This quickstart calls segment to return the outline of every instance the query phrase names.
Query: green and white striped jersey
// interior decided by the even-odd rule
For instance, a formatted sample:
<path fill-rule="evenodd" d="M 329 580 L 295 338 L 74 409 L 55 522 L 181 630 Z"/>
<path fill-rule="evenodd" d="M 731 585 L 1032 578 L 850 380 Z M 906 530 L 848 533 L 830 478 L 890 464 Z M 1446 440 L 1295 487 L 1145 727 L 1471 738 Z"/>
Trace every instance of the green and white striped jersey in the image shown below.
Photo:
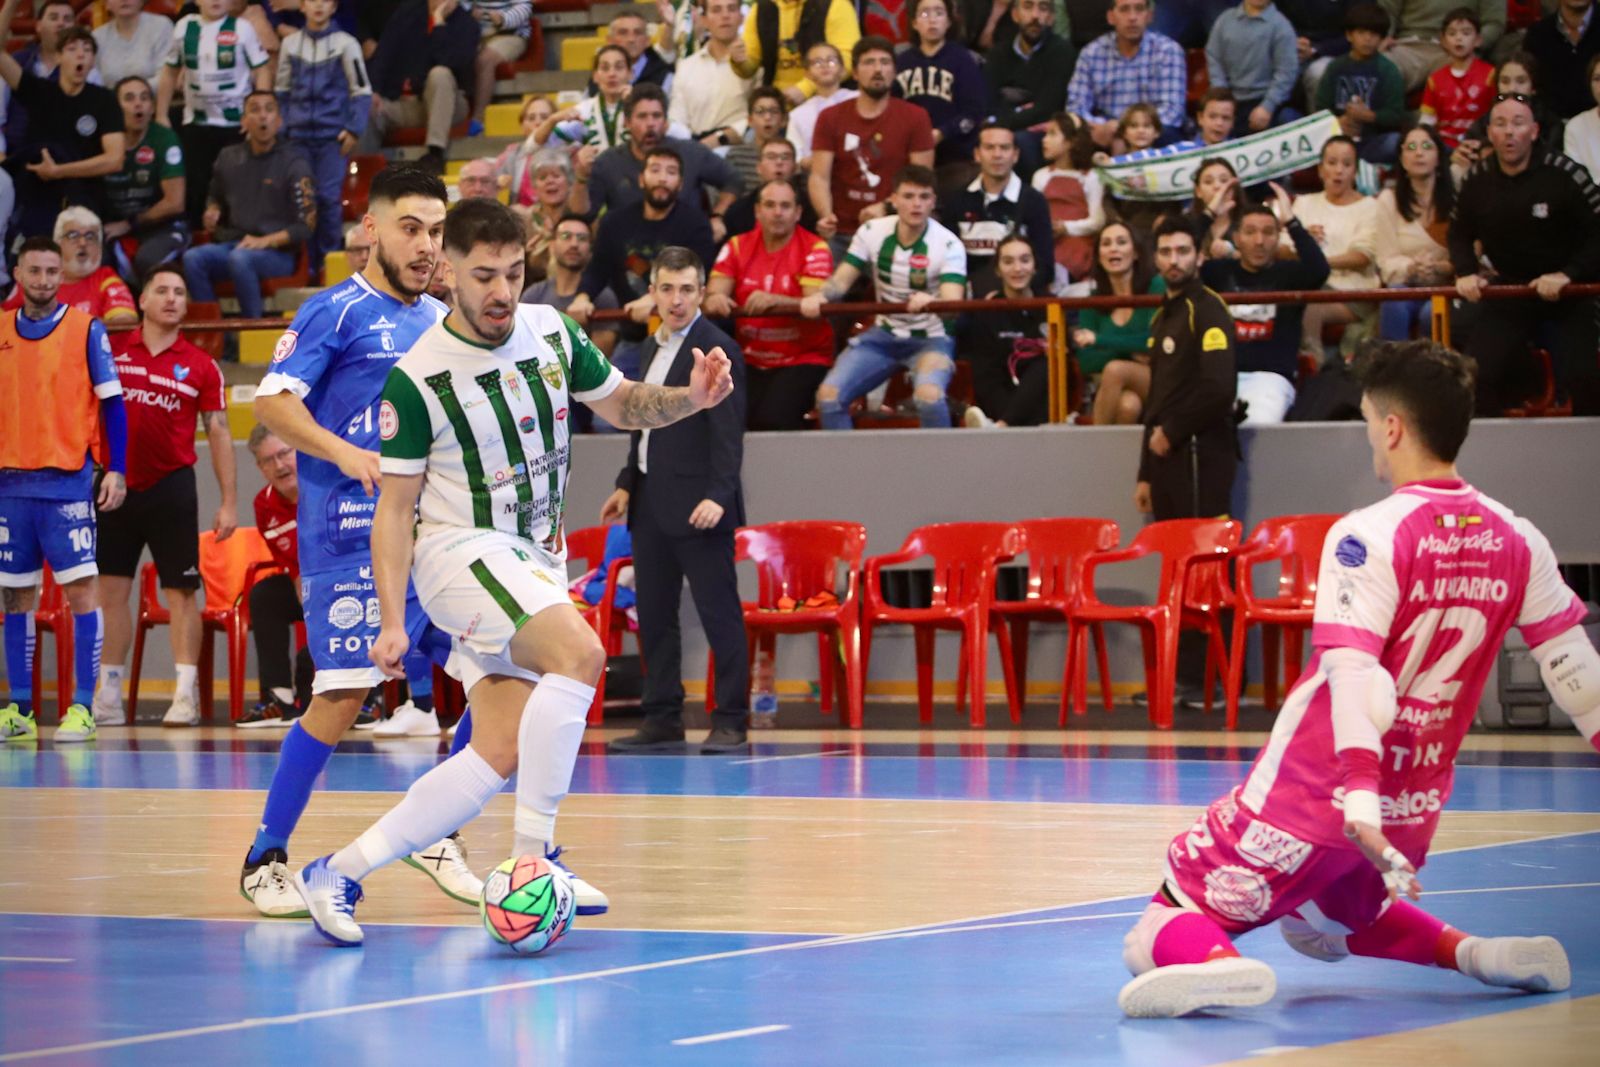
<path fill-rule="evenodd" d="M 231 16 L 208 22 L 195 13 L 179 20 L 174 28 L 172 44 L 166 61 L 167 67 L 180 68 L 184 93 L 183 124 L 226 127 L 237 127 L 242 119 L 244 102 L 253 86 L 252 71 L 267 63 L 270 58 L 250 23 Z"/>
<path fill-rule="evenodd" d="M 878 300 L 884 302 L 904 302 L 914 293 L 923 292 L 937 296 L 940 283 L 953 282 L 965 285 L 967 280 L 966 250 L 958 236 L 933 219 L 929 219 L 921 236 L 909 246 L 900 245 L 897 232 L 898 218 L 892 214 L 862 224 L 853 236 L 844 260 L 873 279 Z M 943 320 L 935 313 L 879 315 L 877 325 L 897 337 L 945 337 Z"/>
<path fill-rule="evenodd" d="M 380 407 L 381 470 L 387 474 L 424 475 L 417 532 L 419 569 L 423 562 L 422 542 L 436 535 L 488 529 L 515 536 L 561 561 L 565 555 L 561 521 L 569 463 L 570 400 L 594 401 L 610 395 L 624 379 L 573 320 L 547 305 L 518 305 L 511 337 L 497 348 L 467 340 L 450 328 L 448 318 L 427 330 L 389 372 Z"/>

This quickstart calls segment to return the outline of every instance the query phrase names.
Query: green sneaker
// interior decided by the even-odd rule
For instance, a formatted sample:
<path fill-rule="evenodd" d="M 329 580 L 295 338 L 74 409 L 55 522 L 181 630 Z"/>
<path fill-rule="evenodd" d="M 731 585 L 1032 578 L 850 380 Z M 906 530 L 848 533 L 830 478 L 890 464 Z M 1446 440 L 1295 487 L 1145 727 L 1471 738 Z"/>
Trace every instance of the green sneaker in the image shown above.
<path fill-rule="evenodd" d="M 97 736 L 97 726 L 88 708 L 81 704 L 72 704 L 68 709 L 66 716 L 56 730 L 53 739 L 56 743 L 83 742 L 95 740 Z"/>
<path fill-rule="evenodd" d="M 36 740 L 38 735 L 36 723 L 31 714 L 23 715 L 17 703 L 13 702 L 8 705 L 0 708 L 0 737 L 7 741 L 27 741 Z"/>

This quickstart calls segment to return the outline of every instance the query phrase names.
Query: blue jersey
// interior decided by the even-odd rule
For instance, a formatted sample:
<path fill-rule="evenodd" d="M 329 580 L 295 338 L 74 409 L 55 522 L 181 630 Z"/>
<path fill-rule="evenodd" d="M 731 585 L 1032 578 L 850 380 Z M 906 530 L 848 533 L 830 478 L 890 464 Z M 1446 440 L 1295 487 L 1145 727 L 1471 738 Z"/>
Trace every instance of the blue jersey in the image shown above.
<path fill-rule="evenodd" d="M 93 494 L 93 463 L 86 452 L 83 467 L 70 471 L 54 468 L 32 470 L 0 469 L 0 495 L 67 501 L 89 500 Z M 108 335 L 99 319 L 91 319 L 84 349 L 95 396 L 102 400 L 121 394 L 120 380 L 117 374 Z M 67 305 L 58 303 L 54 311 L 43 320 L 33 320 L 19 309 L 16 318 L 16 328 L 22 338 L 31 341 L 43 340 L 55 330 L 65 316 Z M 14 413 L 24 411 L 28 399 L 20 397 L 2 397 L 0 401 L 6 411 Z M 25 358 L 22 353 L 13 353 L 14 358 Z"/>
<path fill-rule="evenodd" d="M 377 290 L 359 274 L 316 295 L 302 305 L 274 351 L 272 367 L 258 388 L 258 396 L 290 392 L 301 398 L 318 424 L 359 448 L 376 452 L 379 448 L 378 408 L 388 372 L 421 334 L 446 316 L 448 307 L 426 294 L 410 305 Z M 334 463 L 302 454 L 298 467 L 300 490 L 297 521 L 301 573 L 314 575 L 358 565 L 370 557 L 370 532 L 377 499 L 366 495 L 360 483 L 345 476 Z"/>

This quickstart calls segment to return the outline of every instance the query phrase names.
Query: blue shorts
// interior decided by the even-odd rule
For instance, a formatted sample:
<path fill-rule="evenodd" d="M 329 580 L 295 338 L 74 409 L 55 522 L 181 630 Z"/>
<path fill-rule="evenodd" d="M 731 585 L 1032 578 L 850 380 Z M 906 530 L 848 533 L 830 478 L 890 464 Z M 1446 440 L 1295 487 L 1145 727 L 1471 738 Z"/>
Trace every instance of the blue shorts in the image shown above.
<path fill-rule="evenodd" d="M 347 690 L 365 690 L 388 680 L 367 656 L 380 631 L 380 615 L 370 561 L 356 558 L 340 571 L 300 577 L 300 588 L 308 646 L 315 668 L 313 693 Z M 414 649 L 432 624 L 420 606 L 414 588 L 408 583 L 406 606 L 406 631 Z"/>
<path fill-rule="evenodd" d="M 32 588 L 41 584 L 43 564 L 48 563 L 58 583 L 65 584 L 96 575 L 96 512 L 91 499 L 71 501 L 15 496 L 0 497 L 0 588 Z"/>

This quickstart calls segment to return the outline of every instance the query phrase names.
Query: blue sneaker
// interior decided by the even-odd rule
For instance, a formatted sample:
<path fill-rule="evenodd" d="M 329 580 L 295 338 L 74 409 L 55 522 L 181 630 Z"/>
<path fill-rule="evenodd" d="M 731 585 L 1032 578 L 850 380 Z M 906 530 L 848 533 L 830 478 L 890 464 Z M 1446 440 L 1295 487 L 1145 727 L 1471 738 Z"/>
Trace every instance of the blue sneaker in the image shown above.
<path fill-rule="evenodd" d="M 468 137 L 474 137 L 481 136 L 485 128 L 483 122 L 476 120 L 471 120 L 468 126 Z"/>
<path fill-rule="evenodd" d="M 577 875 L 560 859 L 563 850 L 561 846 L 557 846 L 545 852 L 545 859 L 553 865 L 569 875 L 574 890 L 577 915 L 595 915 L 607 913 L 609 907 L 609 900 L 605 894 Z"/>
<path fill-rule="evenodd" d="M 295 884 L 319 934 L 338 947 L 360 947 L 364 939 L 363 931 L 354 920 L 355 906 L 364 896 L 360 883 L 339 874 L 328 865 L 332 855 L 315 860 L 296 875 Z"/>

